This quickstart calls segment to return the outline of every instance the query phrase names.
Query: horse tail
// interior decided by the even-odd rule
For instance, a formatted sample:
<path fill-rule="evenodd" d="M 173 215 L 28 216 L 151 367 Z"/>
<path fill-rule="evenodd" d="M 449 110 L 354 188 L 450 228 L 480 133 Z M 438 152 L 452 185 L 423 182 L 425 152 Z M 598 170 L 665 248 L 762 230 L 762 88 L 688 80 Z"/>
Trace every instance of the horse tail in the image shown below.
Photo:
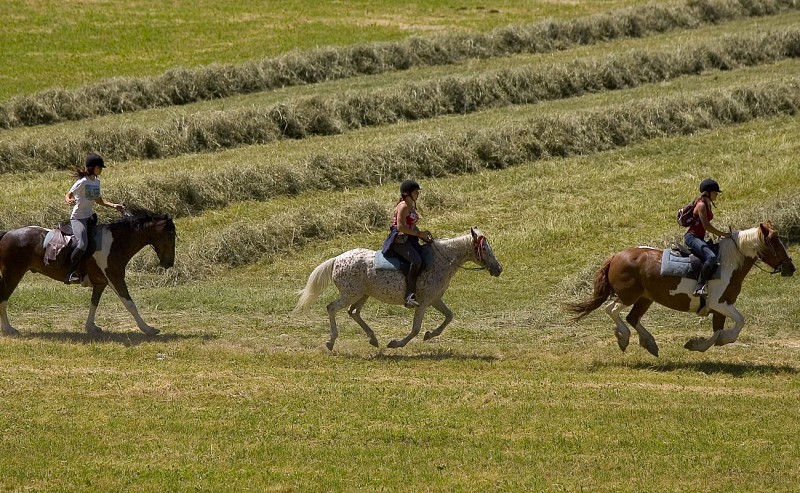
<path fill-rule="evenodd" d="M 582 302 L 576 303 L 568 303 L 565 309 L 577 315 L 571 320 L 578 321 L 599 307 L 614 293 L 608 278 L 608 270 L 614 256 L 610 256 L 605 262 L 595 275 L 593 293 L 591 298 Z"/>
<path fill-rule="evenodd" d="M 332 272 L 336 257 L 334 257 L 324 262 L 315 268 L 310 275 L 305 288 L 299 292 L 300 298 L 294 310 L 296 312 L 305 311 L 319 296 L 330 283 L 332 280 Z"/>

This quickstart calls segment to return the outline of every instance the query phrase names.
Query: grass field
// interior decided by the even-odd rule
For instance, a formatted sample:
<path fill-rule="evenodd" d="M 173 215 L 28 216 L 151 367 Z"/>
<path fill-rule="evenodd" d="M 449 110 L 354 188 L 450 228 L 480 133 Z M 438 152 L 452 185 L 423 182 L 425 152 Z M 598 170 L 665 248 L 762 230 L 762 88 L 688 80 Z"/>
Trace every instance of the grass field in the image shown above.
<path fill-rule="evenodd" d="M 457 88 L 453 83 L 528 68 L 534 73 L 575 73 L 575 63 L 588 67 L 582 83 L 615 79 L 602 63 L 626 60 L 633 52 L 671 53 L 665 74 L 701 47 L 716 63 L 709 47 L 732 37 L 752 39 L 794 29 L 800 14 L 792 9 L 776 15 L 729 19 L 637 38 L 602 40 L 549 53 L 500 56 L 341 79 L 182 105 L 38 126 L 0 129 L 0 149 L 33 148 L 2 174 L 0 229 L 55 222 L 69 215 L 62 197 L 72 181 L 68 172 L 34 153 L 67 148 L 77 156 L 107 133 L 119 142 L 95 149 L 111 158 L 103 180 L 105 196 L 172 212 L 179 232 L 176 265 L 168 274 L 154 268 L 154 253 L 144 250 L 130 265 L 127 283 L 144 319 L 163 332 L 145 337 L 110 289 L 101 302 L 96 321 L 107 333 L 96 337 L 82 332 L 91 291 L 28 274 L 9 301 L 9 318 L 22 337 L 0 337 L 0 491 L 725 491 L 795 491 L 800 481 L 797 411 L 800 407 L 800 289 L 796 278 L 779 278 L 753 268 L 736 305 L 747 320 L 738 342 L 699 354 L 682 349 L 687 338 L 711 335 L 710 320 L 655 307 L 642 320 L 662 349 L 657 359 L 635 344 L 620 353 L 610 320 L 601 310 L 574 324 L 561 305 L 588 295 L 593 274 L 607 256 L 630 245 L 662 246 L 682 235 L 673 214 L 692 197 L 700 180 L 712 175 L 724 188 L 715 213 L 717 228 L 745 229 L 770 219 L 780 228 L 792 257 L 800 255 L 800 136 L 798 47 L 775 48 L 741 43 L 735 55 L 750 62 L 573 95 L 578 77 L 551 78 L 549 90 L 569 95 L 347 129 L 151 158 L 115 156 L 133 130 L 158 136 L 185 121 L 212 121 L 220 135 L 241 134 L 243 112 L 318 102 L 317 118 L 331 118 L 327 109 L 377 93 L 392 94 L 413 85 Z M 8 2 L 8 28 L 0 32 L 0 99 L 57 87 L 75 88 L 114 76 L 151 77 L 176 67 L 237 63 L 311 49 L 403 40 L 410 36 L 452 36 L 553 19 L 578 21 L 644 2 L 419 2 L 403 7 L 390 2 L 278 2 L 270 12 L 255 3 L 39 2 Z M 336 297 L 332 287 L 307 315 L 291 312 L 312 268 L 347 249 L 381 245 L 400 179 L 410 176 L 422 181 L 421 222 L 438 237 L 457 237 L 476 225 L 485 233 L 505 271 L 496 279 L 481 271 L 459 271 L 445 297 L 456 318 L 440 337 L 424 343 L 421 336 L 402 349 L 375 349 L 345 311 L 338 314 L 340 336 L 332 353 L 324 347 L 329 331 L 324 305 Z M 412 316 L 406 309 L 369 302 L 362 313 L 383 345 L 408 333 Z M 655 126 L 661 117 L 674 125 L 626 141 L 610 131 L 636 121 Z M 740 5 L 739 1 L 691 2 L 700 12 Z M 435 328 L 441 316 L 431 309 L 422 329 Z M 726 109 L 728 118 L 717 118 L 705 103 Z M 517 88 L 534 78 L 519 76 Z"/>

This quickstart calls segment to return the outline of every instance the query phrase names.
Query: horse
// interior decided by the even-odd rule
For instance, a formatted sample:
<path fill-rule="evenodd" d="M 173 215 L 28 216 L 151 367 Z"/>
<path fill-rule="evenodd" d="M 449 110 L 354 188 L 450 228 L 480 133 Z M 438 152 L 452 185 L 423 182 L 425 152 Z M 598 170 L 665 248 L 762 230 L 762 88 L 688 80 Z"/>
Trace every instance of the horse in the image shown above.
<path fill-rule="evenodd" d="M 295 312 L 305 311 L 332 281 L 338 289 L 340 297 L 326 306 L 330 322 L 330 338 L 325 345 L 331 351 L 338 336 L 336 321 L 336 312 L 349 305 L 348 313 L 366 333 L 372 346 L 379 347 L 379 342 L 373 330 L 365 323 L 359 313 L 370 296 L 388 304 L 401 305 L 405 303 L 406 276 L 399 270 L 379 270 L 375 268 L 376 251 L 357 247 L 327 260 L 313 270 L 295 308 Z M 474 261 L 494 277 L 501 275 L 502 268 L 485 236 L 477 228 L 471 228 L 470 234 L 450 239 L 437 239 L 432 242 L 433 262 L 419 274 L 417 285 L 417 299 L 419 306 L 415 308 L 413 323 L 410 333 L 404 339 L 392 340 L 388 345 L 389 349 L 403 347 L 419 333 L 427 306 L 431 306 L 444 315 L 444 322 L 434 330 L 425 332 L 424 341 L 439 336 L 453 318 L 453 313 L 441 300 L 456 272 L 468 261 Z"/>
<path fill-rule="evenodd" d="M 122 218 L 109 224 L 99 225 L 96 238 L 101 238 L 94 253 L 85 260 L 87 278 L 92 287 L 91 304 L 85 326 L 87 333 L 95 335 L 104 332 L 95 323 L 96 310 L 103 292 L 108 284 L 116 292 L 126 309 L 130 312 L 141 331 L 150 336 L 157 334 L 159 330 L 145 323 L 130 296 L 125 280 L 125 268 L 131 258 L 145 246 L 150 245 L 155 251 L 161 267 L 168 268 L 174 266 L 176 235 L 176 228 L 170 216 L 165 214 L 156 214 L 142 209 L 134 208 L 126 211 Z M 63 249 L 56 261 L 46 265 L 44 261 L 45 250 L 44 241 L 50 230 L 37 226 L 28 226 L 7 231 L 0 231 L 0 320 L 2 332 L 7 335 L 19 336 L 19 331 L 10 325 L 7 313 L 8 300 L 27 271 L 32 271 L 62 282 L 67 274 L 69 249 Z"/>
<path fill-rule="evenodd" d="M 653 355 L 658 357 L 658 347 L 654 338 L 640 322 L 653 302 L 678 311 L 686 312 L 690 311 L 704 317 L 713 312 L 713 334 L 710 338 L 694 337 L 685 342 L 685 349 L 704 352 L 714 345 L 722 346 L 736 341 L 744 324 L 744 316 L 734 307 L 744 279 L 758 258 L 784 277 L 793 276 L 795 267 L 775 229 L 770 223 L 761 223 L 757 227 L 735 232 L 719 241 L 719 279 L 709 280 L 707 299 L 692 295 L 696 285 L 695 279 L 660 275 L 662 250 L 648 247 L 629 248 L 608 258 L 595 276 L 592 297 L 585 301 L 566 305 L 567 310 L 576 314 L 573 320 L 579 320 L 611 299 L 603 308 L 616 324 L 615 334 L 620 349 L 624 352 L 629 342 L 630 330 L 619 314 L 622 309 L 633 306 L 625 320 L 637 331 L 640 345 Z M 725 329 L 725 321 L 728 316 L 734 320 L 734 327 Z"/>

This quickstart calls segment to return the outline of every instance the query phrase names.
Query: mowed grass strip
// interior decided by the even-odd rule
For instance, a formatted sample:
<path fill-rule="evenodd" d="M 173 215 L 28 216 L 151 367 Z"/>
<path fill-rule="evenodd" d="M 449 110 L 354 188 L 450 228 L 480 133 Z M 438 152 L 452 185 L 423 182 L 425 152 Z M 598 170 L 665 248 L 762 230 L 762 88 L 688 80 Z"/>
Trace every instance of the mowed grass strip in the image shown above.
<path fill-rule="evenodd" d="M 328 190 L 398 181 L 408 176 L 433 177 L 476 172 L 485 169 L 498 169 L 540 159 L 593 153 L 663 137 L 688 134 L 721 126 L 741 123 L 753 119 L 795 114 L 800 106 L 800 82 L 794 81 L 747 85 L 702 94 L 638 101 L 600 110 L 579 112 L 570 116 L 540 116 L 513 124 L 460 134 L 414 135 L 387 149 L 337 154 L 328 152 L 312 155 L 293 167 L 278 161 L 267 166 L 227 165 L 197 174 L 186 172 L 146 177 L 138 186 L 109 186 L 106 193 L 119 201 L 134 203 L 178 217 L 224 206 L 234 201 L 260 200 L 293 195 L 310 190 Z M 45 207 L 26 210 L 21 207 L 0 214 L 0 227 L 7 229 L 27 224 L 50 224 L 61 219 L 64 207 L 58 202 L 47 201 Z"/>
<path fill-rule="evenodd" d="M 486 33 L 458 34 L 429 38 L 413 37 L 403 41 L 339 47 L 327 47 L 304 53 L 295 53 L 242 64 L 218 64 L 194 69 L 176 68 L 156 77 L 134 78 L 115 78 L 73 90 L 57 88 L 48 89 L 29 96 L 19 96 L 0 106 L 0 127 L 29 126 L 117 113 L 128 113 L 150 108 L 179 105 L 292 86 L 407 69 L 412 67 L 451 64 L 474 58 L 488 58 L 523 53 L 543 53 L 627 37 L 640 37 L 682 28 L 692 28 L 744 18 L 778 14 L 797 9 L 796 3 L 788 0 L 770 1 L 707 0 L 670 5 L 648 4 L 573 20 L 549 20 L 534 24 L 509 26 Z"/>
<path fill-rule="evenodd" d="M 123 123 L 115 126 L 91 128 L 80 135 L 64 135 L 29 137 L 23 135 L 0 142 L 0 172 L 63 169 L 75 166 L 86 153 L 94 151 L 117 161 L 141 158 L 154 159 L 270 142 L 280 139 L 340 134 L 354 129 L 454 114 L 465 114 L 497 107 L 528 104 L 610 90 L 617 90 L 666 81 L 686 75 L 696 75 L 713 70 L 728 70 L 764 64 L 800 56 L 800 29 L 786 29 L 773 32 L 735 35 L 713 42 L 692 43 L 658 51 L 632 51 L 625 54 L 542 67 L 532 66 L 491 71 L 475 76 L 451 77 L 364 92 L 349 92 L 342 96 L 301 99 L 263 108 L 244 108 L 202 115 L 183 116 L 178 120 L 152 127 L 142 127 Z"/>

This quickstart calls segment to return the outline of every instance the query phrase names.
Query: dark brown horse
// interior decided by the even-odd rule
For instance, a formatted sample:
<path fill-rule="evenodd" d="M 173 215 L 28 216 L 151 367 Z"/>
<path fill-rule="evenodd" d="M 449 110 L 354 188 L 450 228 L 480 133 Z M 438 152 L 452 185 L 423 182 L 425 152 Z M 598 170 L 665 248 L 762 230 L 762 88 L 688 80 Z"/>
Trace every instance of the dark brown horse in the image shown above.
<path fill-rule="evenodd" d="M 622 309 L 633 306 L 625 319 L 638 333 L 640 345 L 658 357 L 658 347 L 653 336 L 641 325 L 641 319 L 653 302 L 678 311 L 694 312 L 701 316 L 713 313 L 713 335 L 707 339 L 699 337 L 690 339 L 685 345 L 688 350 L 705 351 L 714 345 L 724 345 L 736 341 L 744 323 L 744 317 L 734 306 L 741 289 L 742 282 L 758 258 L 785 277 L 793 275 L 795 267 L 772 224 L 761 224 L 757 227 L 732 233 L 731 237 L 720 240 L 720 278 L 709 281 L 705 306 L 701 306 L 701 298 L 692 295 L 696 284 L 694 279 L 671 276 L 662 276 L 660 272 L 662 250 L 643 247 L 629 248 L 609 258 L 595 276 L 593 297 L 585 302 L 567 305 L 567 309 L 577 314 L 574 320 L 579 320 L 611 299 L 603 308 L 616 324 L 615 334 L 620 348 L 624 351 L 629 343 L 630 330 L 619 314 Z M 732 318 L 736 324 L 732 328 L 724 329 L 726 316 Z"/>
<path fill-rule="evenodd" d="M 149 326 L 141 318 L 136 307 L 129 294 L 125 279 L 125 268 L 132 257 L 147 245 L 151 245 L 157 254 L 161 267 L 168 268 L 174 265 L 176 229 L 169 215 L 157 215 L 141 209 L 135 209 L 126 212 L 122 219 L 105 225 L 98 225 L 100 242 L 96 246 L 96 251 L 86 261 L 87 277 L 93 288 L 90 308 L 85 328 L 89 334 L 103 333 L 95 323 L 95 314 L 101 295 L 108 284 L 115 291 L 128 311 L 132 314 L 140 330 L 148 335 L 156 335 L 159 330 Z M 69 252 L 64 248 L 55 261 L 46 266 L 44 260 L 45 249 L 43 245 L 46 236 L 50 230 L 36 226 L 29 226 L 0 233 L 0 318 L 3 334 L 18 335 L 18 331 L 10 325 L 7 314 L 8 300 L 20 281 L 28 270 L 40 273 L 60 282 L 65 278 L 69 264 L 67 256 Z"/>

